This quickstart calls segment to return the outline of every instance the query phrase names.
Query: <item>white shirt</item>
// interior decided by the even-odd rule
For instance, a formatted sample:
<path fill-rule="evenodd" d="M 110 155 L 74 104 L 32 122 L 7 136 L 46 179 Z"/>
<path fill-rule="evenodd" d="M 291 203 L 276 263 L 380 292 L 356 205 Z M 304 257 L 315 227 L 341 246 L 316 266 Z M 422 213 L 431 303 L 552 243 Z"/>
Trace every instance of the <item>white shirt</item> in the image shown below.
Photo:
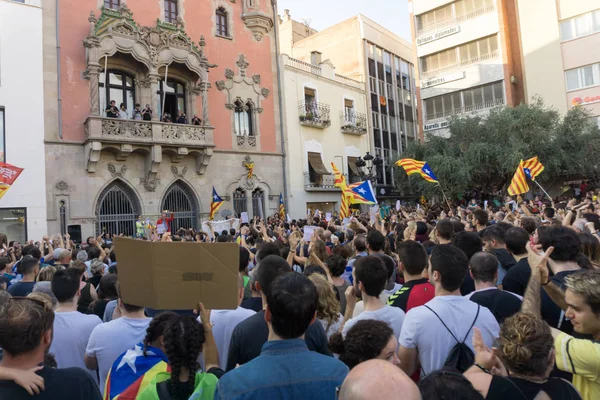
<path fill-rule="evenodd" d="M 417 348 L 422 377 L 442 368 L 451 350 L 457 343 L 435 314 L 424 306 L 419 306 L 410 310 L 406 315 L 399 341 L 400 345 L 406 348 Z M 478 305 L 461 296 L 437 296 L 425 304 L 436 312 L 457 339 L 463 341 L 473 351 L 472 341 L 473 333 L 472 329 L 467 333 L 476 316 Z M 480 307 L 478 316 L 474 326 L 480 329 L 485 344 L 491 348 L 495 339 L 499 336 L 499 326 L 493 314 L 486 307 Z"/>
<path fill-rule="evenodd" d="M 403 310 L 397 307 L 393 307 L 386 305 L 377 311 L 364 311 L 358 316 L 347 321 L 343 328 L 342 335 L 345 339 L 347 333 L 358 321 L 370 319 L 386 322 L 392 329 L 396 338 L 400 337 L 401 330 L 405 316 L 405 314 Z"/>
<path fill-rule="evenodd" d="M 255 314 L 255 311 L 243 308 L 238 306 L 238 308 L 234 310 L 211 310 L 210 321 L 213 326 L 212 330 L 219 356 L 219 367 L 225 369 L 227 362 L 229 347 L 233 330 L 241 322 L 247 318 Z M 197 321 L 201 321 L 199 317 Z"/>
<path fill-rule="evenodd" d="M 355 318 L 359 316 L 364 310 L 364 302 L 360 299 L 355 305 L 353 312 L 352 318 Z M 385 290 L 379 295 L 379 299 L 386 305 L 389 298 L 393 293 L 389 294 L 385 292 Z"/>
<path fill-rule="evenodd" d="M 95 315 L 88 315 L 75 311 L 70 312 L 56 312 L 53 327 L 53 337 L 49 352 L 54 354 L 58 368 L 78 367 L 88 372 L 96 383 L 98 384 L 95 371 L 88 370 L 84 362 L 84 357 L 89 338 L 94 328 L 102 323 L 99 317 Z"/>
<path fill-rule="evenodd" d="M 318 319 L 318 320 L 322 325 L 324 329 L 326 332 L 327 339 L 329 339 L 334 333 L 338 332 L 340 327 L 344 320 L 344 317 L 340 312 L 338 321 L 334 322 L 330 324 L 327 320 L 323 319 Z"/>
<path fill-rule="evenodd" d="M 144 318 L 142 319 L 136 318 L 121 317 L 112 321 L 96 326 L 92 332 L 86 350 L 86 354 L 91 357 L 96 357 L 98 364 L 100 379 L 100 390 L 103 392 L 107 375 L 114 361 L 123 353 L 137 344 L 143 341 L 146 335 L 146 330 L 152 318 Z"/>

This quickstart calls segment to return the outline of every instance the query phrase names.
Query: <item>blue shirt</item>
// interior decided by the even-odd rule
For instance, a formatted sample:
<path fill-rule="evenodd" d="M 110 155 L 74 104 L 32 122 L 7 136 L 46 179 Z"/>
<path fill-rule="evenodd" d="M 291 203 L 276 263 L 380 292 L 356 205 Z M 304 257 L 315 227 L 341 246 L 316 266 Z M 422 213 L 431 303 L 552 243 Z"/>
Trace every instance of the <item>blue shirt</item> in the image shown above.
<path fill-rule="evenodd" d="M 291 339 L 287 340 L 268 341 L 263 345 L 260 356 L 245 364 L 226 373 L 219 381 L 214 399 L 263 399 L 276 400 L 297 399 L 326 400 L 334 399 L 336 390 L 342 383 L 349 371 L 348 367 L 339 360 L 309 350 L 304 339 Z"/>

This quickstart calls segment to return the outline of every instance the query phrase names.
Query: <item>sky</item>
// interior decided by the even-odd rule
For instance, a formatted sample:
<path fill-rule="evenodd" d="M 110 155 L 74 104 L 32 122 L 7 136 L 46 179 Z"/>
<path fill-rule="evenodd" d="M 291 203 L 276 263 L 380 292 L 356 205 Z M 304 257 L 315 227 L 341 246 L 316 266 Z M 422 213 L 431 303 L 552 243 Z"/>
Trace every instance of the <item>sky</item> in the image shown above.
<path fill-rule="evenodd" d="M 368 17 L 406 40 L 411 42 L 407 0 L 278 0 L 278 11 L 281 16 L 284 9 L 289 9 L 292 19 L 301 22 L 305 19 L 310 21 L 310 27 L 319 31 L 347 19 L 360 13 Z"/>

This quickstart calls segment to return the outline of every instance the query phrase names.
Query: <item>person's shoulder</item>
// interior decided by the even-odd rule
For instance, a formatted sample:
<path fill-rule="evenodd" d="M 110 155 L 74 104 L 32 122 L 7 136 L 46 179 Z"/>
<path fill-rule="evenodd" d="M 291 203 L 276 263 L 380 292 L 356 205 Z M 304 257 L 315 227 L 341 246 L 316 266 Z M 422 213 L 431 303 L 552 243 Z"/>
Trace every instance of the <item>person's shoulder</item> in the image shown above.
<path fill-rule="evenodd" d="M 396 317 L 404 317 L 406 313 L 400 308 L 389 305 L 385 305 L 383 309 L 385 313 Z"/>
<path fill-rule="evenodd" d="M 341 373 L 345 375 L 349 370 L 347 365 L 338 359 L 312 351 L 303 354 L 311 361 L 311 365 L 317 365 L 326 366 L 328 371 L 333 375 Z"/>

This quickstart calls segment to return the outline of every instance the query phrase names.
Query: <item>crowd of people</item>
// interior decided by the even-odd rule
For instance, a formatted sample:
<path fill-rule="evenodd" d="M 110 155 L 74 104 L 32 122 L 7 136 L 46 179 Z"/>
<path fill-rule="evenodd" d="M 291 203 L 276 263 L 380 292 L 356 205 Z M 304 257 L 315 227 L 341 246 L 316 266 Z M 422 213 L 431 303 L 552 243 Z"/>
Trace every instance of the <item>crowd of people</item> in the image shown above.
<path fill-rule="evenodd" d="M 195 310 L 155 310 L 124 302 L 120 297 L 118 267 L 111 234 L 90 238 L 80 245 L 61 235 L 21 244 L 0 235 L 0 398 L 12 399 L 324 399 L 513 399 L 534 400 L 600 399 L 600 204 L 592 191 L 582 198 L 552 201 L 505 198 L 502 202 L 473 201 L 463 205 L 438 204 L 381 208 L 377 214 L 357 212 L 352 218 L 341 220 L 335 215 L 327 221 L 320 213 L 296 220 L 281 220 L 277 215 L 219 232 L 202 232 L 174 227 L 172 216 L 166 211 L 149 234 L 141 217 L 136 225 L 136 237 L 141 240 L 235 243 L 239 244 L 238 307 L 232 310 L 208 310 L 199 302 Z"/>
<path fill-rule="evenodd" d="M 126 103 L 121 103 L 117 108 L 115 100 L 111 100 L 109 105 L 105 108 L 105 116 L 108 118 L 113 118 L 137 120 L 151 121 L 153 112 L 148 103 L 143 109 L 139 103 L 136 103 L 133 111 L 128 111 Z M 196 113 L 190 122 L 188 122 L 188 117 L 182 110 L 178 110 L 177 117 L 173 118 L 171 114 L 166 111 L 161 118 L 161 122 L 172 123 L 174 119 L 176 124 L 186 124 L 190 123 L 193 125 L 200 125 L 203 123 Z"/>

